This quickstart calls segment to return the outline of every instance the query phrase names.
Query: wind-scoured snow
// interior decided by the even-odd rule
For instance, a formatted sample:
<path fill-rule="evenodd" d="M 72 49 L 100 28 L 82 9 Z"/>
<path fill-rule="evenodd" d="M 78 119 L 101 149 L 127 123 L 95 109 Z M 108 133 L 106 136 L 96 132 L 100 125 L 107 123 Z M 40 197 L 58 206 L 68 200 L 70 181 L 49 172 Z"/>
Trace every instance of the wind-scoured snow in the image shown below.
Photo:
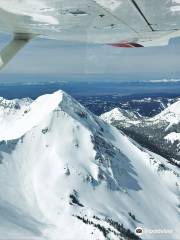
<path fill-rule="evenodd" d="M 46 239 L 50 240 L 65 239 L 71 240 L 78 239 L 86 240 L 91 239 L 132 239 L 135 228 L 140 226 L 147 229 L 171 229 L 171 234 L 145 234 L 140 237 L 144 239 L 179 239 L 179 169 L 168 163 L 165 159 L 142 148 L 126 136 L 91 113 L 64 92 L 59 91 L 52 94 L 41 96 L 33 102 L 25 100 L 18 101 L 19 105 L 17 109 L 7 101 L 7 107 L 0 108 L 0 121 L 4 123 L 0 130 L 0 235 L 2 239 Z"/>

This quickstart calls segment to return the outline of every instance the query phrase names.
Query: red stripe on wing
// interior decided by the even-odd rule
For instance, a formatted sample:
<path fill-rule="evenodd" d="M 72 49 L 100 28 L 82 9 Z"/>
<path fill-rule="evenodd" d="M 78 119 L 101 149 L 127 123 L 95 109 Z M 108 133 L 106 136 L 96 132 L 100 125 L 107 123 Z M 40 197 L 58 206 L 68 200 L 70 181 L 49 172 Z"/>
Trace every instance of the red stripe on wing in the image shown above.
<path fill-rule="evenodd" d="M 122 43 L 117 43 L 107 44 L 112 46 L 114 47 L 125 48 L 134 48 L 143 47 L 143 45 L 137 43 L 131 42 L 120 42 Z"/>

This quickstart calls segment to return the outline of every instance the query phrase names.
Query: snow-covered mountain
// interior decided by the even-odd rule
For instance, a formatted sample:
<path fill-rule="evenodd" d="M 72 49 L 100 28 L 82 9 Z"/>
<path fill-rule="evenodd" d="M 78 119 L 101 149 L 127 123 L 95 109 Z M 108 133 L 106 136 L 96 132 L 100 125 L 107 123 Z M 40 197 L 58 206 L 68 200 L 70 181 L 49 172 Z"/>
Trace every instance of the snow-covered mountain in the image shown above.
<path fill-rule="evenodd" d="M 168 123 L 169 123 L 169 127 L 175 124 L 179 124 L 180 122 L 180 98 L 179 100 L 172 104 L 159 114 L 149 120 L 154 121 L 164 121 Z"/>
<path fill-rule="evenodd" d="M 127 111 L 128 113 L 124 114 L 124 110 L 118 109 L 118 113 L 116 108 L 109 112 L 105 113 L 100 117 L 107 122 L 118 128 L 124 132 L 142 145 L 158 153 L 167 158 L 171 161 L 178 164 L 178 161 L 180 161 L 180 100 L 178 100 L 169 106 L 159 114 L 151 118 L 143 117 L 136 115 L 136 118 L 132 117 L 133 118 L 127 117 L 135 114 Z"/>
<path fill-rule="evenodd" d="M 136 226 L 144 229 L 143 239 L 178 239 L 180 234 L 179 225 L 179 169 L 169 163 L 163 158 L 142 148 L 119 131 L 91 113 L 64 92 L 59 91 L 52 94 L 41 96 L 33 102 L 29 100 L 10 101 L 1 99 L 2 105 L 0 109 L 0 128 L 0 238 L 5 239 L 32 239 L 49 240 L 80 239 L 85 240 L 108 239 L 112 240 L 121 239 L 139 239 L 134 233 Z M 151 230 L 158 229 L 168 229 L 170 233 L 158 234 L 148 233 L 147 229 Z"/>
<path fill-rule="evenodd" d="M 10 129 L 15 119 L 21 118 L 22 114 L 25 112 L 29 105 L 32 101 L 31 99 L 21 99 L 7 100 L 3 98 L 0 97 L 0 132 L 2 135 L 2 131 L 6 130 L 8 128 Z"/>
<path fill-rule="evenodd" d="M 136 114 L 133 112 L 119 108 L 115 108 L 110 111 L 103 114 L 101 116 L 103 120 L 110 124 L 116 121 L 118 121 L 122 122 L 128 126 L 132 124 L 133 123 L 139 123 L 141 118 L 143 117 L 138 114 Z"/>

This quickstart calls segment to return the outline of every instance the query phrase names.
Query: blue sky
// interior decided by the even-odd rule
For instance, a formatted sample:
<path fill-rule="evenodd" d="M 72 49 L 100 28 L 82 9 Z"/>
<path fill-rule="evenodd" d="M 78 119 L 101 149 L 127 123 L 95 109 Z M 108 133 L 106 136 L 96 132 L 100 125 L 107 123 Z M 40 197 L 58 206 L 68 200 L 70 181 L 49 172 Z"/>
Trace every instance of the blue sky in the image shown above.
<path fill-rule="evenodd" d="M 165 47 L 144 48 L 132 49 L 122 49 L 104 45 L 92 45 L 68 43 L 57 41 L 49 40 L 35 39 L 22 50 L 0 74 L 0 82 L 9 81 L 42 81 L 69 80 L 115 80 L 119 81 L 128 80 L 142 80 L 151 79 L 174 78 L 180 78 L 180 69 L 179 65 L 180 61 L 180 40 L 178 39 L 171 41 L 170 45 Z M 6 36 L 0 40 L 0 47 L 2 47 L 9 37 Z"/>

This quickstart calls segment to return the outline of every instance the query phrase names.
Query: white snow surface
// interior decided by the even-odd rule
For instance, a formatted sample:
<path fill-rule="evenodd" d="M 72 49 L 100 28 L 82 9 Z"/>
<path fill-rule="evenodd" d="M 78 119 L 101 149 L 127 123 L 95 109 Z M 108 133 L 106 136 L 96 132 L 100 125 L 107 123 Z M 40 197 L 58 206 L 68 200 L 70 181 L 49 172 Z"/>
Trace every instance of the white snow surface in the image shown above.
<path fill-rule="evenodd" d="M 144 239 L 179 239 L 180 234 L 179 223 L 179 169 L 171 165 L 163 158 L 144 149 L 114 128 L 95 116 L 64 92 L 58 91 L 52 94 L 41 96 L 33 102 L 26 100 L 14 100 L 8 101 L 1 99 L 7 105 L 0 106 L 0 239 L 32 239 L 49 240 L 66 239 L 70 240 L 107 239 L 99 229 L 91 224 L 86 224 L 75 216 L 80 216 L 102 226 L 114 230 L 106 236 L 113 240 L 121 238 L 114 234 L 117 230 L 107 222 L 106 218 L 116 221 L 133 232 L 136 227 L 140 226 L 147 229 L 172 229 L 172 234 L 145 234 L 140 237 Z M 78 199 L 79 205 L 72 202 L 72 195 Z M 130 216 L 129 212 L 136 216 L 134 221 Z M 14 106 L 18 103 L 19 107 Z"/>
<path fill-rule="evenodd" d="M 114 121 L 122 121 L 128 123 L 126 124 L 131 123 L 138 123 L 140 122 L 135 114 L 133 114 L 133 113 L 126 110 L 124 110 L 119 108 L 115 108 L 109 111 L 110 112 L 105 112 L 105 113 L 101 115 L 101 118 L 106 122 L 110 124 Z"/>
<path fill-rule="evenodd" d="M 165 138 L 167 140 L 171 142 L 172 143 L 174 143 L 176 141 L 180 141 L 180 133 L 172 132 L 173 133 L 169 133 Z"/>
<path fill-rule="evenodd" d="M 172 126 L 174 124 L 178 124 L 180 121 L 180 99 L 178 100 L 174 103 L 172 104 L 164 110 L 161 113 L 150 119 L 150 121 L 164 121 L 169 122 L 169 125 Z"/>
<path fill-rule="evenodd" d="M 119 108 L 115 108 L 110 111 L 103 114 L 102 115 L 102 119 L 107 122 L 110 123 L 114 120 L 121 121 L 122 119 L 122 121 L 126 119 L 124 115 L 120 109 Z"/>

